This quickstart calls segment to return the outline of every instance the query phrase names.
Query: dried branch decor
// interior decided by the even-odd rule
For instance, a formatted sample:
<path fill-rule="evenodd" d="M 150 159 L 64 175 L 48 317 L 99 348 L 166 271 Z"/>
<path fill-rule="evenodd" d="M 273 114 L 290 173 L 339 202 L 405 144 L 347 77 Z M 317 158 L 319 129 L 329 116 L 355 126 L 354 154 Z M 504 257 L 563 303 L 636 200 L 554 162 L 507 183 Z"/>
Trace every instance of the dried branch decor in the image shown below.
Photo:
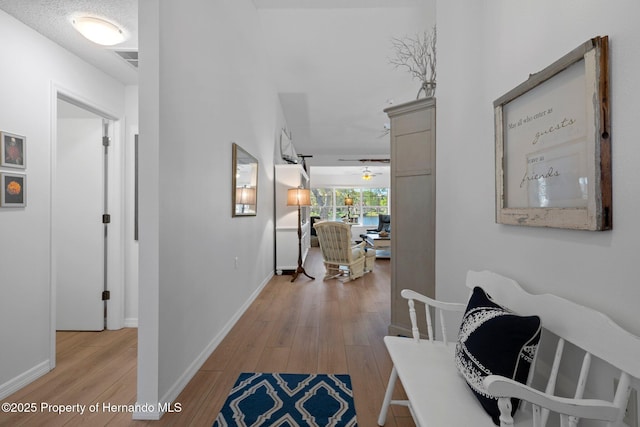
<path fill-rule="evenodd" d="M 396 68 L 403 68 L 410 72 L 414 78 L 420 80 L 422 83 L 416 98 L 420 97 L 422 91 L 426 97 L 434 96 L 436 83 L 436 48 L 437 36 L 436 27 L 434 26 L 431 32 L 425 30 L 422 34 L 418 33 L 414 37 L 406 36 L 402 38 L 392 38 L 391 43 L 396 55 L 388 61 Z"/>

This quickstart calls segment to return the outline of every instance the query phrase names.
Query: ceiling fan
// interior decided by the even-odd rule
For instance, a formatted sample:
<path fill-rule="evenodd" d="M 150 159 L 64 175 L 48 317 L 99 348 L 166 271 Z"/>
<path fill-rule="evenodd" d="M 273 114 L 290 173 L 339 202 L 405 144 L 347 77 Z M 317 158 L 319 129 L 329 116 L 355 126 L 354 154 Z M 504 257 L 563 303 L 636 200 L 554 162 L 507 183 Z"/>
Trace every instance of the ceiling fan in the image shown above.
<path fill-rule="evenodd" d="M 338 161 L 352 162 L 356 162 L 357 161 L 363 163 L 390 163 L 390 159 L 388 158 L 365 158 L 361 159 L 338 159 Z"/>
<path fill-rule="evenodd" d="M 381 175 L 381 173 L 376 173 L 372 171 L 369 167 L 364 167 L 361 172 L 357 173 L 352 173 L 349 175 L 356 175 L 360 176 L 363 180 L 368 181 L 372 179 L 372 178 L 376 176 Z"/>
<path fill-rule="evenodd" d="M 377 175 L 371 172 L 368 167 L 365 167 L 363 171 L 362 172 L 362 179 L 368 181 L 372 179 L 373 177 Z"/>

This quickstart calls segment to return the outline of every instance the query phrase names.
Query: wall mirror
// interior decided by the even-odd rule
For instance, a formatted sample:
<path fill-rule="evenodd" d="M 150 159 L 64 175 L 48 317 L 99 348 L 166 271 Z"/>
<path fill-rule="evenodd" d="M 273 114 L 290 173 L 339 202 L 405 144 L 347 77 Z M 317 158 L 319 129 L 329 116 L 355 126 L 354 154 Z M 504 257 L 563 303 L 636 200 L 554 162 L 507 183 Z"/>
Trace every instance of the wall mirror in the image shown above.
<path fill-rule="evenodd" d="M 257 194 L 258 162 L 255 158 L 235 143 L 232 143 L 232 216 L 255 216 L 257 213 Z"/>

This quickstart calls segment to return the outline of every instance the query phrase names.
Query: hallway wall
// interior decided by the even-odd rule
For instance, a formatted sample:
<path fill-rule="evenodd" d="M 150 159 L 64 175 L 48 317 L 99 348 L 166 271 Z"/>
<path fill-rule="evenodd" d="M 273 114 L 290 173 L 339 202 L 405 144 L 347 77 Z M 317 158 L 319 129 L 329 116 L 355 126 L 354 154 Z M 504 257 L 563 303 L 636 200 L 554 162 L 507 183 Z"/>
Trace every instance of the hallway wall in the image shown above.
<path fill-rule="evenodd" d="M 140 53 L 140 292 L 138 402 L 155 404 L 173 399 L 230 328 L 251 299 L 272 276 L 274 267 L 273 181 L 274 145 L 284 124 L 278 97 L 269 72 L 255 8 L 250 0 L 214 2 L 157 0 L 140 3 Z M 231 217 L 231 151 L 234 141 L 259 160 L 257 217 Z M 139 413 L 136 417 L 147 418 L 160 416 Z"/>
<path fill-rule="evenodd" d="M 126 114 L 124 159 L 125 157 L 125 176 L 124 180 L 125 214 L 124 240 L 125 248 L 124 258 L 125 262 L 124 271 L 125 290 L 124 288 L 124 327 L 138 327 L 138 307 L 139 303 L 138 294 L 139 287 L 138 283 L 139 263 L 139 242 L 134 238 L 135 222 L 135 137 L 139 132 L 138 86 L 126 86 L 125 91 L 125 108 Z"/>
<path fill-rule="evenodd" d="M 0 361 L 0 398 L 49 370 L 52 344 L 50 340 L 51 276 L 51 235 L 50 226 L 51 208 L 52 124 L 53 87 L 58 87 L 119 117 L 124 117 L 124 86 L 0 10 L 0 55 L 6 61 L 0 69 L 0 129 L 26 136 L 27 166 L 27 204 L 26 208 L 0 209 L 0 233 L 2 240 L 0 248 L 0 335 L 2 339 L 2 355 Z"/>
<path fill-rule="evenodd" d="M 637 312 L 640 290 L 637 283 L 640 225 L 637 219 L 640 208 L 639 185 L 640 180 L 637 108 L 640 85 L 636 75 L 640 65 L 640 29 L 630 16 L 640 16 L 640 3 L 628 0 L 612 3 L 599 0 L 515 2 L 506 0 L 474 1 L 466 0 L 458 2 L 439 1 L 437 5 L 438 43 L 438 128 L 437 243 L 437 297 L 447 300 L 462 301 L 467 294 L 464 282 L 467 269 L 488 269 L 513 277 L 532 293 L 551 292 L 599 310 L 633 333 L 640 334 Z M 613 189 L 613 231 L 595 232 L 500 225 L 495 223 L 494 126 L 493 101 L 537 72 L 596 35 L 609 35 L 610 53 L 611 118 Z"/>

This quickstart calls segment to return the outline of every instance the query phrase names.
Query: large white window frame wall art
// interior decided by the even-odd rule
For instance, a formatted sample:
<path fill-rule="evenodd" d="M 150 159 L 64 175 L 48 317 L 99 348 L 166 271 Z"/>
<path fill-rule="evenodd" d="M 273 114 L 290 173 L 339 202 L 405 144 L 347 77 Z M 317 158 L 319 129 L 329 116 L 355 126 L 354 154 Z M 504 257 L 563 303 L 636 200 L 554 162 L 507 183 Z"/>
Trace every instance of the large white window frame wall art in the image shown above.
<path fill-rule="evenodd" d="M 589 40 L 495 101 L 496 207 L 496 223 L 504 224 L 600 231 L 612 229 L 611 148 L 609 107 L 608 36 Z"/>

